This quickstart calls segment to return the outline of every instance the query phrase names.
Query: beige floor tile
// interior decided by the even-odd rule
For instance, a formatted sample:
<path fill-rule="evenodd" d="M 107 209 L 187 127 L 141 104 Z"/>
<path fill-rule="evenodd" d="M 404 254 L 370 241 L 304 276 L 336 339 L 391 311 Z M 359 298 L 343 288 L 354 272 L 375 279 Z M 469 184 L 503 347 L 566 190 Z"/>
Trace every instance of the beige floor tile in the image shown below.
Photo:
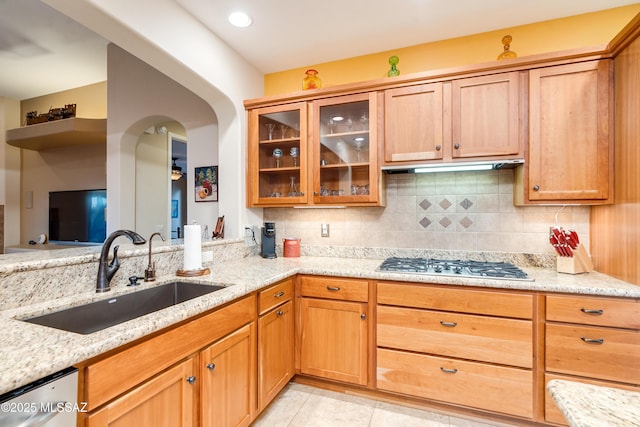
<path fill-rule="evenodd" d="M 394 427 L 398 426 L 407 427 L 449 427 L 449 416 L 407 407 L 380 402 L 375 409 L 371 422 L 368 426 L 373 427 Z"/>
<path fill-rule="evenodd" d="M 418 427 L 513 427 L 507 424 L 490 422 L 477 419 L 452 416 L 374 400 L 349 394 L 335 392 L 295 383 L 289 383 L 269 407 L 252 425 L 256 427 Z"/>
<path fill-rule="evenodd" d="M 305 402 L 289 425 L 292 427 L 340 427 L 346 426 L 353 427 L 368 427 L 373 413 L 374 407 L 344 400 L 336 399 L 315 394 L 311 394 Z"/>

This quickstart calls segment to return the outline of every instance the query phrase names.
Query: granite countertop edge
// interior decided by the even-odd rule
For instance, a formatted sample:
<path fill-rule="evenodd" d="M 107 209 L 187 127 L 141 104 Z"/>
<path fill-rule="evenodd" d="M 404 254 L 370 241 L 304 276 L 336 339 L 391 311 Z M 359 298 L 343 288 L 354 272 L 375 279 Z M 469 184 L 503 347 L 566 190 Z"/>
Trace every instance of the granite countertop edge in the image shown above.
<path fill-rule="evenodd" d="M 625 427 L 640 426 L 640 391 L 634 391 L 564 380 L 555 379 L 548 382 L 547 388 L 555 403 L 562 413 L 570 427 L 590 427 L 594 426 Z"/>
<path fill-rule="evenodd" d="M 296 274 L 305 274 L 448 285 L 545 292 L 552 292 L 617 297 L 640 298 L 640 287 L 596 272 L 579 275 L 569 275 L 542 268 L 523 269 L 536 281 L 520 281 L 390 273 L 376 271 L 382 259 L 358 259 L 305 256 L 298 258 L 288 258 L 264 259 L 258 256 L 250 256 L 245 258 L 214 263 L 210 266 L 211 274 L 195 278 L 179 278 L 183 280 L 207 284 L 225 285 L 224 289 L 194 299 L 88 335 L 82 335 L 28 323 L 18 320 L 150 287 L 176 280 L 174 275 L 162 277 L 155 283 L 141 285 L 133 290 L 121 284 L 112 287 L 111 295 L 97 294 L 93 291 L 23 307 L 0 311 L 0 318 L 4 326 L 0 332 L 0 394 L 4 393 L 70 366 L 74 365 L 203 313 Z"/>

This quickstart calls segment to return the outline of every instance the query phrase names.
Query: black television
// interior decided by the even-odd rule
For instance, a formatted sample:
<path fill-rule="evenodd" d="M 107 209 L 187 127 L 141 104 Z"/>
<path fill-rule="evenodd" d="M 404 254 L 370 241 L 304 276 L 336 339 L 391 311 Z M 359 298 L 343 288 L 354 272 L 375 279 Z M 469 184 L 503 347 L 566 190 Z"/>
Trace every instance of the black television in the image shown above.
<path fill-rule="evenodd" d="M 50 242 L 79 243 L 103 243 L 106 238 L 106 222 L 105 218 L 106 200 L 106 189 L 101 189 L 91 190 L 57 191 L 49 192 L 49 238 Z"/>

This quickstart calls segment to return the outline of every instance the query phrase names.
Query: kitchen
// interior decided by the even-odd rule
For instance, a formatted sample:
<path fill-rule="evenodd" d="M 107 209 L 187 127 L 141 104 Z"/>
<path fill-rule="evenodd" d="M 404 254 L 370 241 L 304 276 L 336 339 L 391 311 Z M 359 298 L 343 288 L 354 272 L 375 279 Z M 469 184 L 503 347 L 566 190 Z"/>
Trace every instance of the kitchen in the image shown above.
<path fill-rule="evenodd" d="M 351 212 L 351 209 L 347 209 L 343 211 L 333 210 L 325 210 L 324 212 L 315 214 L 311 212 L 314 210 L 292 210 L 291 215 L 300 216 L 303 221 L 306 221 L 308 217 L 313 217 L 313 215 L 330 215 L 333 216 L 328 219 L 320 218 L 312 221 L 318 221 L 318 223 L 323 222 L 335 223 L 341 216 L 352 215 L 366 215 L 368 214 L 358 213 L 356 214 Z M 509 191 L 504 189 L 500 190 L 500 180 L 504 181 L 509 176 L 501 172 L 500 171 L 497 178 L 493 178 L 498 180 L 497 186 L 498 185 L 497 190 L 495 194 L 509 194 Z M 554 208 L 547 218 L 543 219 L 541 222 L 549 223 L 553 224 L 553 220 L 548 217 L 553 218 L 558 209 Z M 377 211 L 369 214 L 371 216 L 371 220 L 375 222 L 376 215 L 379 215 L 380 209 L 372 208 Z M 289 210 L 283 213 L 279 210 L 274 213 L 276 215 L 288 215 L 290 214 Z M 568 219 L 563 219 L 562 223 L 563 222 L 569 222 L 573 223 L 576 222 L 580 223 L 580 220 L 576 221 L 572 218 Z M 407 185 L 407 183 L 401 181 L 406 181 L 406 177 L 405 179 L 399 179 L 397 185 Z M 589 231 L 587 227 L 585 227 L 586 229 L 581 233 L 584 237 L 588 236 Z M 341 227 L 337 227 L 333 226 L 331 231 L 340 231 Z M 473 183 L 476 189 L 478 187 L 478 183 Z M 367 234 L 366 231 L 364 233 L 361 231 L 357 234 Z M 463 248 L 455 248 L 448 248 L 451 249 L 465 249 Z M 280 230 L 278 235 L 282 235 L 282 231 Z M 582 219 L 583 223 L 589 220 Z M 489 248 L 483 248 L 483 250 L 489 250 Z M 357 222 L 357 219 L 354 219 L 353 222 Z M 414 195 L 410 194 L 408 195 L 411 197 Z M 275 221 L 279 223 L 284 221 L 277 221 Z M 319 237 L 315 236 L 316 239 L 319 239 Z M 490 184 L 495 186 L 495 183 Z M 517 231 L 521 230 L 521 228 L 516 230 Z M 549 244 L 545 242 L 547 246 Z M 508 182 L 506 184 L 508 187 Z M 433 185 L 432 183 L 428 185 Z M 574 210 L 572 208 L 570 211 Z M 367 208 L 365 209 L 372 210 Z M 448 184 L 449 186 L 452 184 Z M 547 248 L 545 247 L 545 249 L 549 249 Z M 440 200 L 437 201 L 440 202 Z M 344 228 L 347 229 L 347 227 Z M 390 187 L 393 188 L 395 187 Z M 405 190 L 400 190 L 403 191 Z M 509 231 L 511 230 L 506 230 Z M 302 237 L 305 238 L 307 237 Z M 309 237 L 312 238 L 314 237 Z M 342 242 L 337 242 L 340 243 Z M 592 250 L 593 252 L 593 247 Z"/>

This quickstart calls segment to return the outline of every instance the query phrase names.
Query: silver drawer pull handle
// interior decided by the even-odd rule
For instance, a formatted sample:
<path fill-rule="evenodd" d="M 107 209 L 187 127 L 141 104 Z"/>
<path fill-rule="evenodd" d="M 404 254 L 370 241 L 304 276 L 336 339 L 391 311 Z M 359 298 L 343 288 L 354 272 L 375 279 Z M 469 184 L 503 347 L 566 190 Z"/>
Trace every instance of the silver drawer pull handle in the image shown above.
<path fill-rule="evenodd" d="M 455 327 L 457 326 L 457 322 L 454 322 L 440 321 L 440 323 L 442 326 L 449 327 Z"/>
<path fill-rule="evenodd" d="M 581 308 L 580 311 L 586 314 L 597 315 L 602 315 L 604 311 L 603 309 L 590 309 Z"/>
<path fill-rule="evenodd" d="M 332 291 L 340 291 L 341 288 L 339 287 L 326 286 L 327 290 Z"/>
<path fill-rule="evenodd" d="M 285 293 L 286 292 L 282 291 L 281 292 L 274 294 L 274 298 L 279 298 L 285 295 Z"/>
<path fill-rule="evenodd" d="M 278 316 L 281 316 L 285 313 L 281 310 L 279 310 L 276 312 Z"/>
<path fill-rule="evenodd" d="M 604 338 L 596 339 L 587 338 L 583 336 L 580 339 L 586 343 L 593 344 L 604 344 Z"/>
<path fill-rule="evenodd" d="M 440 367 L 440 370 L 445 373 L 450 374 L 454 374 L 458 372 L 459 371 L 455 368 L 451 369 L 443 368 L 445 367 Z"/>
<path fill-rule="evenodd" d="M 186 379 L 186 381 L 190 384 L 194 384 L 196 380 L 196 377 L 194 376 L 188 376 Z"/>

